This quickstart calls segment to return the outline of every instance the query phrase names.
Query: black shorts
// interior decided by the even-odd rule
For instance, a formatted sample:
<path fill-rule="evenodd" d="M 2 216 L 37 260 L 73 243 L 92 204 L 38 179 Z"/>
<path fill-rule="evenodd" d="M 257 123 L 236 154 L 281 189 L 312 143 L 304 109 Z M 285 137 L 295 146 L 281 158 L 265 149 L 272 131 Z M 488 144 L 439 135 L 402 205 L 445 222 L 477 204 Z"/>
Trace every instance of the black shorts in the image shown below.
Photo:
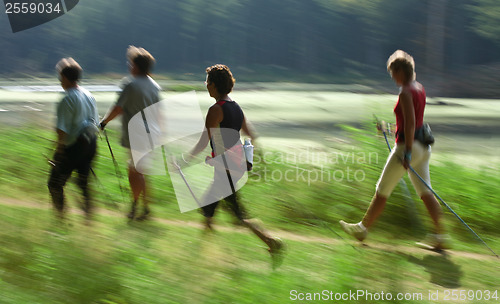
<path fill-rule="evenodd" d="M 227 205 L 234 215 L 240 220 L 247 218 L 245 209 L 244 208 L 239 201 L 239 196 L 237 190 L 230 195 L 212 203 L 208 205 L 202 207 L 203 215 L 206 217 L 213 217 L 215 213 L 217 207 L 221 201 L 226 201 Z M 214 182 L 211 187 L 206 194 L 211 195 L 216 195 L 218 189 L 215 189 L 216 185 L 217 185 L 216 180 L 219 179 L 225 179 L 227 182 L 228 174 L 226 171 L 220 171 L 216 170 L 214 174 Z M 238 181 L 236 180 L 234 184 Z"/>
<path fill-rule="evenodd" d="M 239 203 L 238 195 L 237 191 L 236 193 L 232 194 L 224 199 L 202 207 L 203 215 L 206 217 L 213 217 L 215 213 L 215 211 L 218 205 L 223 201 L 224 201 L 228 204 L 227 205 L 232 212 L 238 220 L 242 221 L 243 219 L 247 218 L 245 210 L 243 206 Z"/>

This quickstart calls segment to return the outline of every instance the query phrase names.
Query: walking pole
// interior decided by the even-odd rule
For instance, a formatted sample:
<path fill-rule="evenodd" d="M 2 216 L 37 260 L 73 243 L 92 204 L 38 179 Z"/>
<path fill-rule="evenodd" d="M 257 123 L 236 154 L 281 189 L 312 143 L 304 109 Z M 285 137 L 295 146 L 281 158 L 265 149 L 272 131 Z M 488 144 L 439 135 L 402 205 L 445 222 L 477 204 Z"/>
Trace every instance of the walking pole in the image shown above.
<path fill-rule="evenodd" d="M 119 209 L 119 205 L 112 200 L 112 199 L 109 195 L 104 186 L 100 180 L 97 176 L 95 172 L 91 166 L 90 169 L 90 170 L 92 174 L 108 200 L 113 207 L 117 209 Z"/>
<path fill-rule="evenodd" d="M 417 176 L 420 180 L 433 194 L 436 198 L 438 198 L 441 203 L 458 218 L 463 225 L 468 228 L 468 230 L 472 232 L 476 238 L 482 242 L 497 258 L 500 258 L 485 242 L 477 233 L 468 226 L 465 222 L 437 193 L 432 189 L 430 185 L 428 185 L 426 181 L 414 170 L 412 166 L 409 166 L 410 171 Z"/>
<path fill-rule="evenodd" d="M 56 165 L 53 160 L 49 158 L 46 154 L 42 153 L 42 156 L 47 160 L 48 164 L 52 166 L 52 167 L 56 167 Z"/>
<path fill-rule="evenodd" d="M 302 205 L 303 210 L 304 210 L 312 216 L 315 221 L 320 222 L 323 227 L 328 229 L 331 232 L 341 239 L 343 241 L 346 243 L 348 243 L 342 236 L 335 231 L 329 226 L 325 223 L 325 221 L 319 218 L 313 213 L 309 210 L 304 207 L 304 205 Z M 357 251 L 359 252 L 359 251 L 354 245 L 350 244 L 349 245 Z M 297 203 L 297 201 L 294 202 Z"/>
<path fill-rule="evenodd" d="M 111 154 L 115 169 L 115 173 L 117 177 L 122 197 L 122 202 L 126 201 L 125 200 L 125 197 L 123 192 L 123 188 L 121 182 L 122 176 L 118 166 L 118 164 L 114 156 L 109 140 L 106 129 L 103 129 L 103 134 L 104 132 L 105 137 L 110 153 Z"/>
<path fill-rule="evenodd" d="M 198 206 L 202 206 L 201 205 L 195 194 L 189 184 L 181 168 L 173 158 L 173 160 L 172 162 L 179 172 L 184 182 L 192 196 L 196 202 Z M 162 148 L 163 150 L 163 147 Z"/>
<path fill-rule="evenodd" d="M 314 222 L 320 223 L 320 227 L 321 225 L 324 229 L 325 228 L 331 232 L 344 242 L 349 245 L 357 251 L 360 252 L 355 246 L 351 244 L 344 238 L 334 230 L 328 225 L 327 224 L 325 220 L 321 219 L 315 215 L 312 211 L 305 207 L 305 205 L 301 203 L 296 200 L 294 200 L 295 205 L 296 204 L 310 216 Z M 284 203 L 289 203 L 283 199 L 279 198 L 276 199 Z M 305 218 L 301 218 L 301 220 L 305 220 Z"/>
<path fill-rule="evenodd" d="M 405 198 L 406 203 L 409 209 L 408 214 L 411 220 L 413 225 L 419 230 L 422 226 L 417 214 L 416 206 L 414 202 L 411 198 L 411 194 L 406 183 L 402 177 L 399 182 L 402 191 Z M 389 152 L 392 152 L 392 150 L 388 140 L 387 135 L 386 129 L 375 114 L 373 114 L 377 124 L 377 129 L 382 130 Z"/>

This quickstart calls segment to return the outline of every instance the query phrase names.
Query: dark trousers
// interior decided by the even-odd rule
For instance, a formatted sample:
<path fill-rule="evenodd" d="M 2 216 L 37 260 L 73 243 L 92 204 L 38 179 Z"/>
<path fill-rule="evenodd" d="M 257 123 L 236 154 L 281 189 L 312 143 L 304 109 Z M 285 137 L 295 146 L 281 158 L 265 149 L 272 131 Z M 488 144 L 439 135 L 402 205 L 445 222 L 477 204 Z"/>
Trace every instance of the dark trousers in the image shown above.
<path fill-rule="evenodd" d="M 237 193 L 235 193 L 223 199 L 227 204 L 227 205 L 237 219 L 241 221 L 247 217 L 246 212 L 242 205 L 239 203 L 239 199 L 238 198 Z M 202 207 L 203 215 L 206 217 L 213 217 L 215 213 L 215 211 L 217 207 L 222 200 L 220 200 L 210 204 Z"/>
<path fill-rule="evenodd" d="M 81 189 L 85 200 L 84 203 L 84 208 L 86 212 L 89 212 L 91 207 L 90 195 L 88 189 L 88 176 L 91 169 L 91 164 L 96 152 L 96 138 L 88 139 L 81 135 L 77 140 L 76 143 L 68 147 L 61 153 L 56 153 L 54 156 L 54 160 L 55 166 L 52 168 L 48 182 L 48 186 L 52 199 L 53 205 L 58 211 L 62 212 L 64 208 L 64 192 L 63 188 L 69 178 L 74 170 L 77 170 L 78 176 L 78 185 Z"/>
<path fill-rule="evenodd" d="M 202 207 L 203 215 L 206 217 L 213 217 L 215 213 L 217 207 L 221 201 L 225 201 L 230 209 L 237 219 L 241 221 L 247 217 L 246 211 L 239 201 L 238 192 L 234 192 L 226 197 L 218 200 L 211 204 Z M 211 186 L 207 193 L 207 198 L 219 198 L 220 196 L 218 189 L 221 184 L 220 180 L 226 181 L 230 178 L 226 170 L 216 170 L 214 174 L 214 181 Z M 240 176 L 235 176 L 235 180 L 230 180 L 235 183 L 242 177 Z"/>

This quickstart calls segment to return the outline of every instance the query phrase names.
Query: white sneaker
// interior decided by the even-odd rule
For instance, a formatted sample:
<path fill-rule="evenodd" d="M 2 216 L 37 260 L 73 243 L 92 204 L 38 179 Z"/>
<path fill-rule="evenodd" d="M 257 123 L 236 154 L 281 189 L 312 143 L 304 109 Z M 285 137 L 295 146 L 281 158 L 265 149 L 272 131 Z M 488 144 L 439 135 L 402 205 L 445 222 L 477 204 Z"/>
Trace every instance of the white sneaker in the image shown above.
<path fill-rule="evenodd" d="M 360 241 L 362 241 L 366 238 L 367 234 L 367 230 L 361 222 L 355 224 L 347 223 L 342 220 L 339 221 L 339 222 L 343 230 L 348 234 L 354 237 Z"/>
<path fill-rule="evenodd" d="M 450 237 L 446 234 L 428 234 L 425 239 L 421 241 L 416 243 L 417 246 L 424 249 L 434 250 L 439 251 L 451 248 L 450 243 Z"/>

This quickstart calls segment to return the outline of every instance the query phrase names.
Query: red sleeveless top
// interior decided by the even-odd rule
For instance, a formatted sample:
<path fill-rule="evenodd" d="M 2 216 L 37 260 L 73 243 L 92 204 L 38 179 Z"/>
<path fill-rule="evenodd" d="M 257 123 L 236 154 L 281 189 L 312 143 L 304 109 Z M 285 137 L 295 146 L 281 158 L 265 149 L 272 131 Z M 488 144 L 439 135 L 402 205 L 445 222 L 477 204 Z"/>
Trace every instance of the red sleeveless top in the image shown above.
<path fill-rule="evenodd" d="M 423 126 L 423 121 L 424 111 L 426 103 L 426 95 L 424 87 L 418 82 L 414 82 L 408 86 L 403 88 L 403 90 L 408 90 L 411 92 L 415 115 L 415 131 Z M 396 143 L 404 142 L 404 118 L 401 105 L 400 104 L 399 98 L 394 110 L 396 117 L 396 134 L 395 132 L 396 139 Z"/>

